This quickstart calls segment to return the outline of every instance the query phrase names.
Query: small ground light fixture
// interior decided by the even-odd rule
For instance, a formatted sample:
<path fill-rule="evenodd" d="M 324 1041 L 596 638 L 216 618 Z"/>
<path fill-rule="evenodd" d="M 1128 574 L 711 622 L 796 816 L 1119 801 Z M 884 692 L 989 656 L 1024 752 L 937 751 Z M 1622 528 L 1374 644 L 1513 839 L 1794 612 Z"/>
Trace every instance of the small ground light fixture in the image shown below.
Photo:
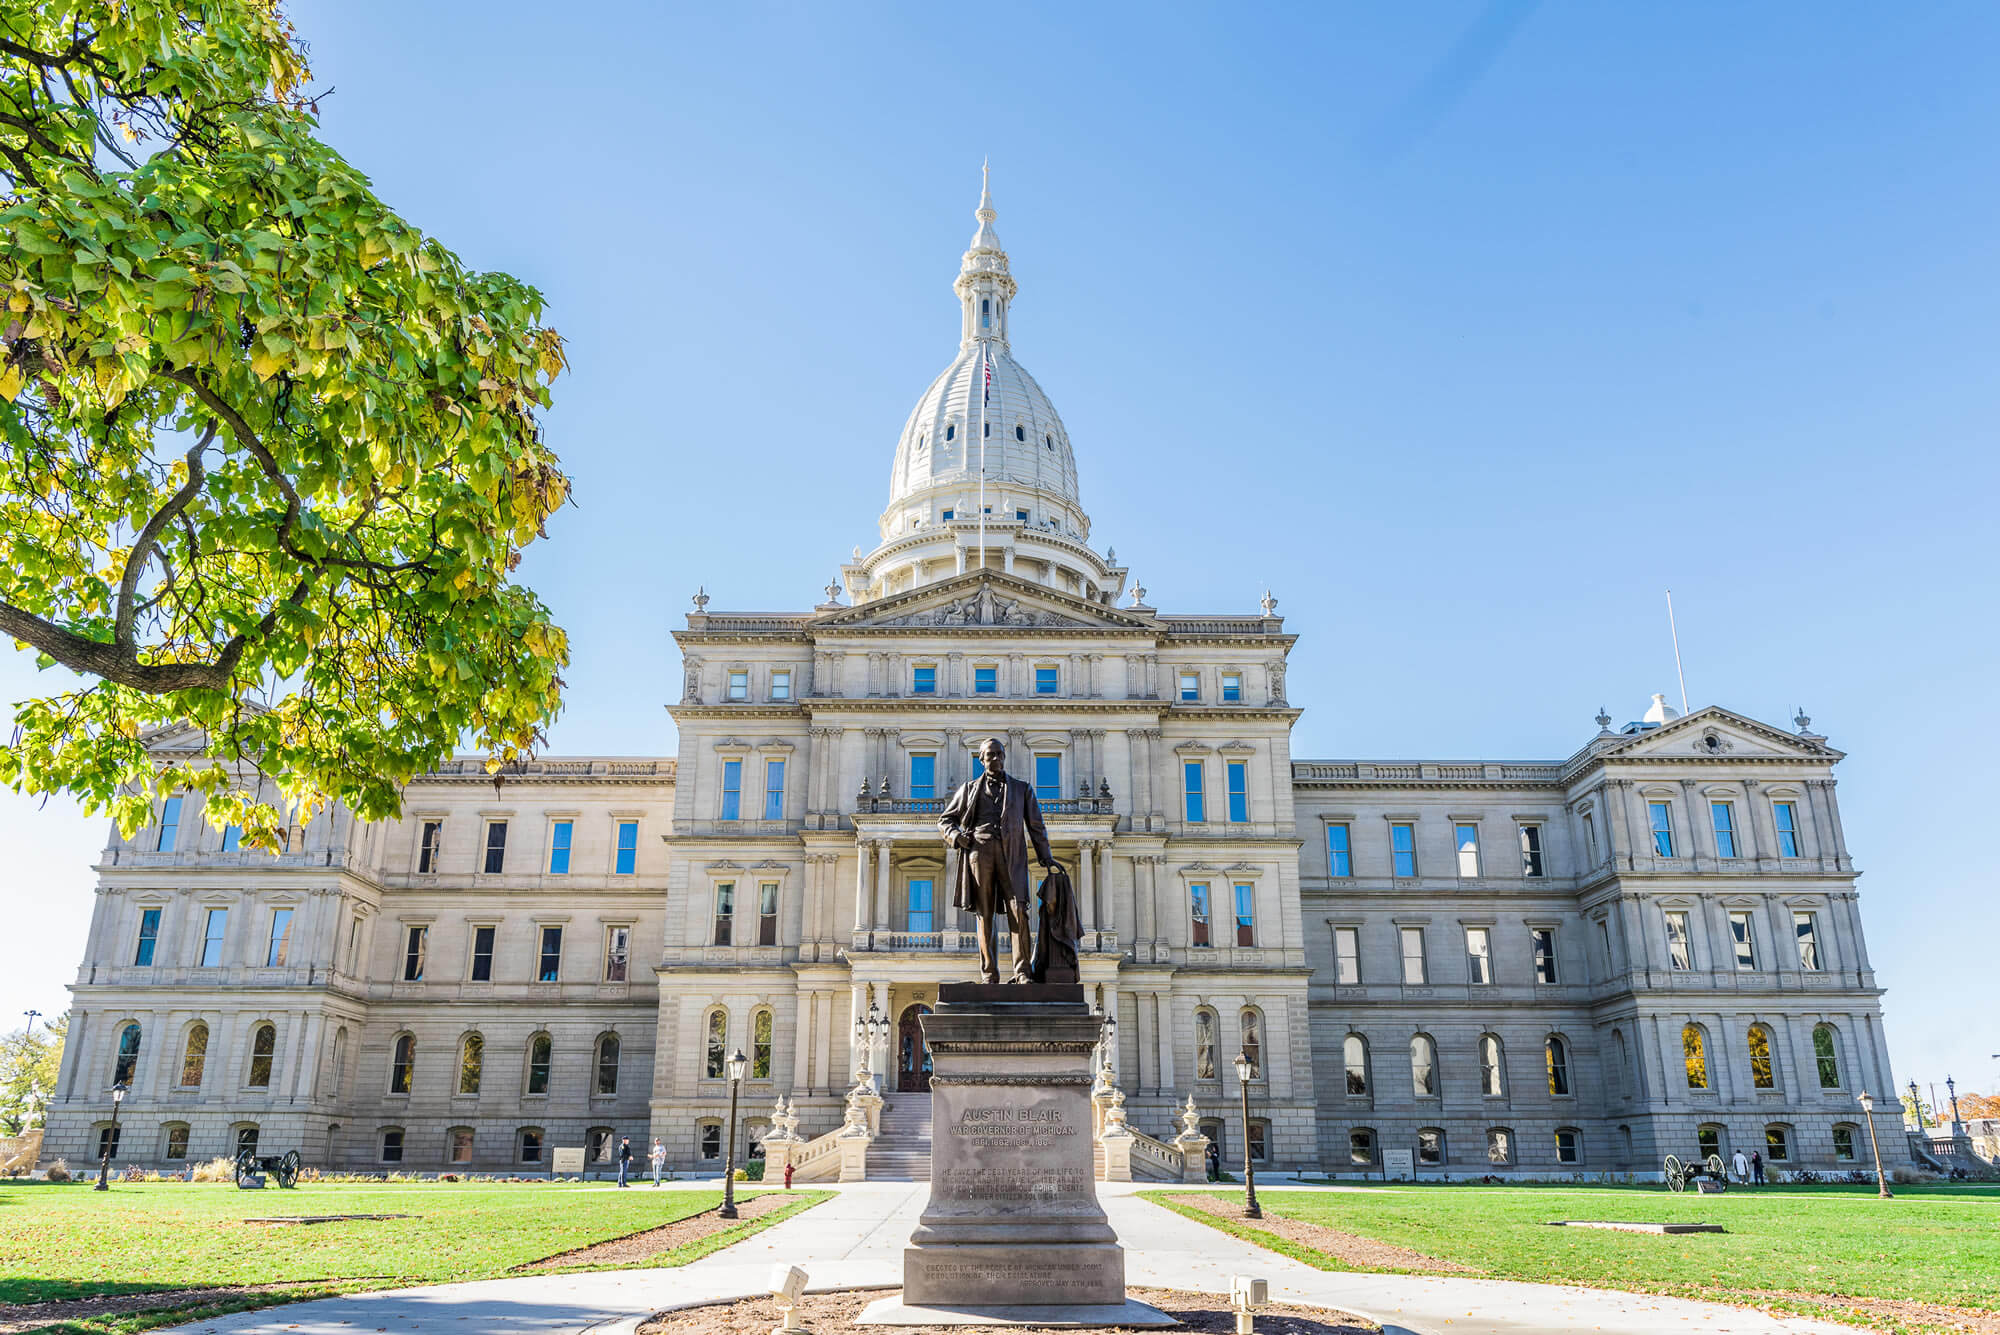
<path fill-rule="evenodd" d="M 1253 1335 L 1253 1315 L 1255 1309 L 1267 1304 L 1269 1300 L 1269 1287 L 1267 1279 L 1239 1275 L 1231 1277 L 1231 1302 L 1235 1310 L 1237 1335 Z"/>
<path fill-rule="evenodd" d="M 800 1324 L 796 1309 L 803 1296 L 808 1277 L 806 1272 L 795 1266 L 778 1265 L 771 1272 L 769 1287 L 783 1315 L 782 1323 L 773 1329 L 773 1335 L 782 1335 L 786 1332 L 804 1332 L 808 1329 Z"/>

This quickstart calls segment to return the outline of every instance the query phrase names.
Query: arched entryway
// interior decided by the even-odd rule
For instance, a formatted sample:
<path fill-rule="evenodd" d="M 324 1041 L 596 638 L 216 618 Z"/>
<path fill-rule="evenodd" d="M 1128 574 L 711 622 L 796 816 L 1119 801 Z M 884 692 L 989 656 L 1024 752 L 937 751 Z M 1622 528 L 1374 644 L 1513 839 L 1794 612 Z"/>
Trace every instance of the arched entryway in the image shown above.
<path fill-rule="evenodd" d="M 932 1064 L 930 1054 L 923 1038 L 919 1018 L 930 1013 L 929 1007 L 914 1003 L 904 1010 L 900 1018 L 897 1065 L 897 1091 L 902 1092 L 929 1092 Z"/>

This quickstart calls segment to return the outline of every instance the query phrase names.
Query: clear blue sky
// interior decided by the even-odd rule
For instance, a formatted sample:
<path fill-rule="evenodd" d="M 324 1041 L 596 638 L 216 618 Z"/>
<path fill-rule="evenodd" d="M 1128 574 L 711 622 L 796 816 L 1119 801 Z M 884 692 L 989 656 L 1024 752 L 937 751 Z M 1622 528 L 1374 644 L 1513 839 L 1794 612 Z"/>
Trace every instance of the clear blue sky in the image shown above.
<path fill-rule="evenodd" d="M 1015 349 L 1065 415 L 1095 528 L 1169 611 L 1248 610 L 1268 582 L 1301 640 L 1291 676 L 1299 756 L 1560 758 L 1585 741 L 1600 703 L 1624 721 L 1674 682 L 1661 590 L 1675 588 L 1691 696 L 1783 725 L 1801 703 L 1848 760 L 1840 787 L 1899 1077 L 2000 1085 L 2000 1029 L 1986 1000 L 2000 913 L 1983 847 L 1994 826 L 1985 767 L 1953 741 L 1996 678 L 1995 348 L 2000 346 L 2000 7 L 1486 5 L 889 7 L 294 1 L 326 100 L 324 131 L 405 215 L 467 256 L 538 284 L 573 357 L 548 428 L 577 481 L 577 502 L 523 569 L 570 629 L 576 657 L 556 751 L 671 753 L 675 661 L 668 633 L 701 583 L 724 609 L 809 607 L 851 545 L 871 546 L 896 437 L 913 401 L 956 348 L 955 275 L 985 155 L 1018 280 Z M 0 975 L 0 1013 L 60 1010 L 87 919 L 98 823 L 7 797 L 0 820 L 38 946 Z M 28 661 L 0 656 L 0 699 L 35 689 Z"/>

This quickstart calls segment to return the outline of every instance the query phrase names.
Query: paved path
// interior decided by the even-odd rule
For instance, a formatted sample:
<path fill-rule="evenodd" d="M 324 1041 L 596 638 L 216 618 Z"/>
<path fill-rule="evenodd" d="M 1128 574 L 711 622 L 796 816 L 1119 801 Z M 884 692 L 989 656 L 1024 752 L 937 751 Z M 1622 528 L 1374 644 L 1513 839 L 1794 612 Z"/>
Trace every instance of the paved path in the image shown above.
<path fill-rule="evenodd" d="M 774 1263 L 797 1264 L 809 1272 L 811 1290 L 900 1286 L 902 1249 L 928 1195 L 928 1184 L 872 1183 L 842 1187 L 831 1200 L 686 1267 L 529 1277 L 378 1292 L 286 1306 L 173 1328 L 182 1335 L 280 1335 L 355 1335 L 359 1332 L 501 1335 L 620 1335 L 663 1306 L 762 1294 Z M 1234 1273 L 1268 1278 L 1274 1299 L 1335 1307 L 1422 1335 L 1582 1335 L 1691 1335 L 1855 1335 L 1854 1327 L 1771 1315 L 1725 1305 L 1572 1287 L 1489 1280 L 1320 1271 L 1135 1198 L 1148 1184 L 1100 1184 L 1102 1200 L 1126 1250 L 1128 1284 L 1226 1293 Z"/>

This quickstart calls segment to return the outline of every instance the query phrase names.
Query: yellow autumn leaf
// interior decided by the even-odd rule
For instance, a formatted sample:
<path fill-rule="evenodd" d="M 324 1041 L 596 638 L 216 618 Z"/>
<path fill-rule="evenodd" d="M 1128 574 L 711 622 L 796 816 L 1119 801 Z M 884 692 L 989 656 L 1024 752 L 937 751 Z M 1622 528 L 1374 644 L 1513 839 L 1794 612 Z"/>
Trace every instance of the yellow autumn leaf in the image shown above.
<path fill-rule="evenodd" d="M 11 365 L 0 368 L 0 397 L 10 402 L 16 398 L 24 385 L 24 378 L 18 367 Z"/>
<path fill-rule="evenodd" d="M 251 354 L 251 365 L 254 373 L 261 379 L 268 379 L 286 367 L 288 363 L 286 359 L 271 352 L 261 344 Z"/>

